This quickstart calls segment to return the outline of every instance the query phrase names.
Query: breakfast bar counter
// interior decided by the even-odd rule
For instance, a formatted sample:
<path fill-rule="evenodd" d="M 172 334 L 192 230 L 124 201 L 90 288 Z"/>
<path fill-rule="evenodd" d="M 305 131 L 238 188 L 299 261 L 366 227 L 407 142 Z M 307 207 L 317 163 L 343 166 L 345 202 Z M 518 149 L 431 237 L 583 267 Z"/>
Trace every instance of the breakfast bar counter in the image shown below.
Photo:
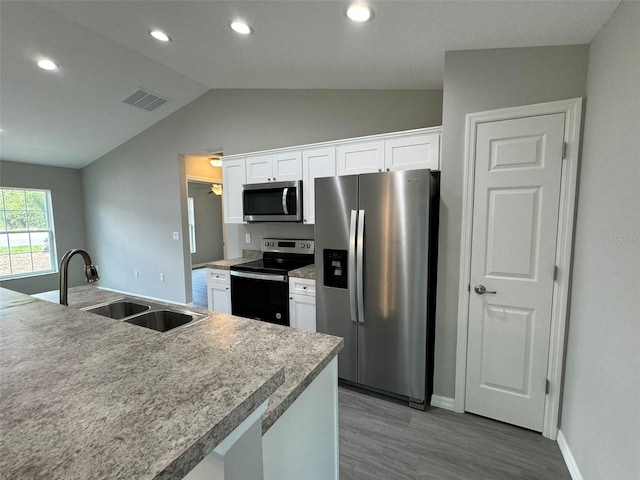
<path fill-rule="evenodd" d="M 263 434 L 273 425 L 335 357 L 342 346 L 342 339 L 211 312 L 209 318 L 182 329 L 162 333 L 83 311 L 78 308 L 121 298 L 122 294 L 87 286 L 69 289 L 69 308 L 0 288 L 0 394 L 3 400 L 0 407 L 0 478 L 96 478 L 122 479 L 183 478 L 264 402 L 271 399 L 262 419 Z"/>

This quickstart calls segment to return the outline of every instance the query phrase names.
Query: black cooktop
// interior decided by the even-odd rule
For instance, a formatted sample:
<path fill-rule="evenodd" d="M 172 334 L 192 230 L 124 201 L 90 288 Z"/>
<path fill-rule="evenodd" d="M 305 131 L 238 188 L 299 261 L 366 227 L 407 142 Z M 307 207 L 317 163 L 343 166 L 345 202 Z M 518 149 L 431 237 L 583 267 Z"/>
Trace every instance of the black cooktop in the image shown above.
<path fill-rule="evenodd" d="M 314 263 L 313 255 L 294 255 L 284 257 L 280 256 L 276 258 L 270 257 L 265 253 L 265 257 L 259 260 L 232 266 L 231 270 L 239 271 L 258 272 L 285 275 L 290 271 Z"/>

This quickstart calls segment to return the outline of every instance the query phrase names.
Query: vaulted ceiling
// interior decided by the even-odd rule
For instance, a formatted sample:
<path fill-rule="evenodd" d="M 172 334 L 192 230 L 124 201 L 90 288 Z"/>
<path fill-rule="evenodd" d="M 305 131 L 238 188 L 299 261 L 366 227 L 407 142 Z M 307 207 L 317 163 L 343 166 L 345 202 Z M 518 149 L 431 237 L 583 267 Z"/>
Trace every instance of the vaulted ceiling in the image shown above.
<path fill-rule="evenodd" d="M 498 1 L 418 1 L 381 0 L 369 2 L 375 12 L 374 20 L 364 24 L 354 24 L 345 17 L 346 0 L 242 1 L 139 0 L 135 1 L 0 1 L 0 128 L 0 159 L 14 161 L 81 168 L 213 88 L 358 89 L 442 89 L 445 50 L 581 44 L 589 43 L 618 5 L 620 1 L 538 1 L 520 0 Z M 168 100 L 151 112 L 128 105 L 122 101 L 141 88 Z M 254 29 L 253 34 L 242 38 L 229 28 L 230 20 L 243 17 Z M 58 71 L 41 71 L 34 62 L 41 57 L 49 57 L 59 65 Z M 171 43 L 159 43 L 148 34 L 155 27 L 163 30 L 172 37 Z"/>

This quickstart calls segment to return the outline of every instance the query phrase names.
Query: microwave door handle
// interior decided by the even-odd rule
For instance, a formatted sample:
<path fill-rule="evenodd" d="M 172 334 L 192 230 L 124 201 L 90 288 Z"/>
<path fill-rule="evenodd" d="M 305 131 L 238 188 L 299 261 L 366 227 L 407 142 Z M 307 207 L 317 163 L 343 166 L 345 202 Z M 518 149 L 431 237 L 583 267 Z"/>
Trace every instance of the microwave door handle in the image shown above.
<path fill-rule="evenodd" d="M 289 187 L 285 187 L 283 190 L 282 197 L 282 206 L 284 214 L 287 215 L 289 214 L 287 206 L 287 199 Z"/>
<path fill-rule="evenodd" d="M 351 321 L 356 323 L 357 319 L 356 286 L 356 278 L 355 274 L 356 266 L 356 236 L 357 214 L 356 210 L 351 210 L 350 219 L 349 241 L 348 252 L 348 263 L 347 268 L 348 284 L 349 300 L 351 315 Z"/>
<path fill-rule="evenodd" d="M 364 240 L 365 218 L 365 210 L 359 210 L 358 215 L 358 227 L 356 251 L 357 255 L 356 261 L 357 267 L 357 298 L 358 320 L 359 323 L 365 323 L 364 308 L 364 277 L 363 273 L 364 253 Z"/>

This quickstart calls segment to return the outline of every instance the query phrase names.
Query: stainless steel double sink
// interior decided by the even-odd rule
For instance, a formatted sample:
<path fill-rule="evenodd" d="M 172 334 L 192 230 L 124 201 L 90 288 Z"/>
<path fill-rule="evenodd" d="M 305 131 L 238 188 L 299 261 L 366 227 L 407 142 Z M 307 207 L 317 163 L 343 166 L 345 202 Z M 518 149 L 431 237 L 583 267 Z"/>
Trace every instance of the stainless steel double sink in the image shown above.
<path fill-rule="evenodd" d="M 137 299 L 124 297 L 112 301 L 86 307 L 80 309 L 85 311 L 162 332 L 166 332 L 187 327 L 196 323 L 209 317 L 209 315 L 189 311 L 165 306 Z"/>

